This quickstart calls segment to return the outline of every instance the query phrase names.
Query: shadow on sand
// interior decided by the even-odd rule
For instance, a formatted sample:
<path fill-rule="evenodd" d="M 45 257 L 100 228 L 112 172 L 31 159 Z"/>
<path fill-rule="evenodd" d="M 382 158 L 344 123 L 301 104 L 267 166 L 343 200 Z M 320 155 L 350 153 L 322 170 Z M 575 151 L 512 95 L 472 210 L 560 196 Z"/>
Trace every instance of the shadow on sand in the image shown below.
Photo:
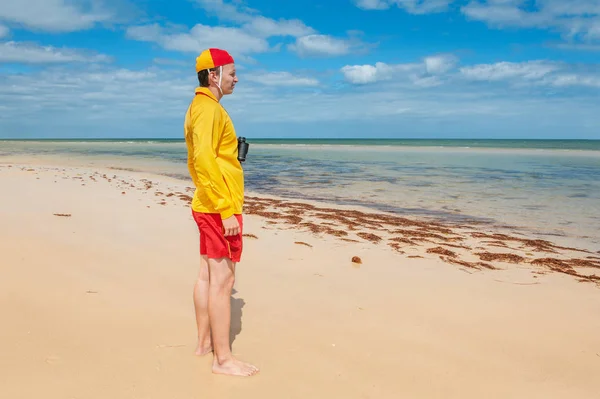
<path fill-rule="evenodd" d="M 237 336 L 241 333 L 242 327 L 242 310 L 245 304 L 244 300 L 240 298 L 234 298 L 233 296 L 238 292 L 234 290 L 232 291 L 231 304 L 231 319 L 230 338 L 230 342 L 232 345 Z"/>

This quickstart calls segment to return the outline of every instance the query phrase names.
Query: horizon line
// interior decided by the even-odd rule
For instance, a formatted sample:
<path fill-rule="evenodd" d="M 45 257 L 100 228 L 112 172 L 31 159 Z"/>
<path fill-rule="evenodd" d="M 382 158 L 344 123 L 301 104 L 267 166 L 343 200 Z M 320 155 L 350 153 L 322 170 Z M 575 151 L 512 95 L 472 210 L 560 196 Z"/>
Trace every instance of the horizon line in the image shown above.
<path fill-rule="evenodd" d="M 247 139 L 258 140 L 520 140 L 537 141 L 541 140 L 550 141 L 600 141 L 600 138 L 592 139 L 594 138 L 490 138 L 440 137 L 421 138 L 409 137 L 397 138 L 381 137 L 377 138 L 369 137 L 317 137 L 313 138 L 309 137 L 256 137 L 252 138 L 245 136 Z M 184 137 L 97 137 L 77 138 L 53 137 L 21 138 L 0 137 L 0 141 L 28 141 L 49 140 L 72 141 L 99 140 L 146 140 L 150 141 L 155 140 L 175 140 L 184 141 Z"/>

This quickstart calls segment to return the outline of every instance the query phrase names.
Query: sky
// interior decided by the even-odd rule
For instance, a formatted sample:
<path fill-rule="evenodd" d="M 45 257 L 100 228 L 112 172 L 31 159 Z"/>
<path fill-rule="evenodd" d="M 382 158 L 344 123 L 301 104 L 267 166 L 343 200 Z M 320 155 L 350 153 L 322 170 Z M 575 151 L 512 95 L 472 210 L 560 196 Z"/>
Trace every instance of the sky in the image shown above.
<path fill-rule="evenodd" d="M 0 138 L 183 138 L 183 117 L 198 85 L 194 59 L 209 46 L 225 49 L 234 57 L 239 80 L 234 93 L 221 101 L 233 120 L 238 136 L 259 138 L 461 138 L 600 139 L 600 0 L 307 0 L 299 1 L 237 0 L 20 0 L 0 2 Z"/>

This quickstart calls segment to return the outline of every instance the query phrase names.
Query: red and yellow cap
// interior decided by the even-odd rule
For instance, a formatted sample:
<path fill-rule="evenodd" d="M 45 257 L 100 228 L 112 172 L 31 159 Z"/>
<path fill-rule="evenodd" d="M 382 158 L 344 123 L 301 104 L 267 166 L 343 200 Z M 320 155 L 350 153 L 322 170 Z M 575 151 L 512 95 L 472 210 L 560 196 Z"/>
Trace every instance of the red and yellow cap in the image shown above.
<path fill-rule="evenodd" d="M 222 66 L 227 64 L 234 63 L 234 59 L 227 51 L 215 48 L 211 48 L 203 51 L 196 59 L 196 72 L 200 72 L 202 70 L 214 68 Z"/>

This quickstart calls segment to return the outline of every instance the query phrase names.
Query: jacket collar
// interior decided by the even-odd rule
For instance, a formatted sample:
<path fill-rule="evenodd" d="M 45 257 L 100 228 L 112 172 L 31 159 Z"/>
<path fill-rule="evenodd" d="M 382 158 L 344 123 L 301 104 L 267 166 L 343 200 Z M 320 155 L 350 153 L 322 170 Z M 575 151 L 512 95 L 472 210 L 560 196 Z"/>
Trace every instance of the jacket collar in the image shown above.
<path fill-rule="evenodd" d="M 217 102 L 218 102 L 217 98 L 214 95 L 207 87 L 197 87 L 194 94 L 199 95 L 199 94 L 207 96 Z"/>

